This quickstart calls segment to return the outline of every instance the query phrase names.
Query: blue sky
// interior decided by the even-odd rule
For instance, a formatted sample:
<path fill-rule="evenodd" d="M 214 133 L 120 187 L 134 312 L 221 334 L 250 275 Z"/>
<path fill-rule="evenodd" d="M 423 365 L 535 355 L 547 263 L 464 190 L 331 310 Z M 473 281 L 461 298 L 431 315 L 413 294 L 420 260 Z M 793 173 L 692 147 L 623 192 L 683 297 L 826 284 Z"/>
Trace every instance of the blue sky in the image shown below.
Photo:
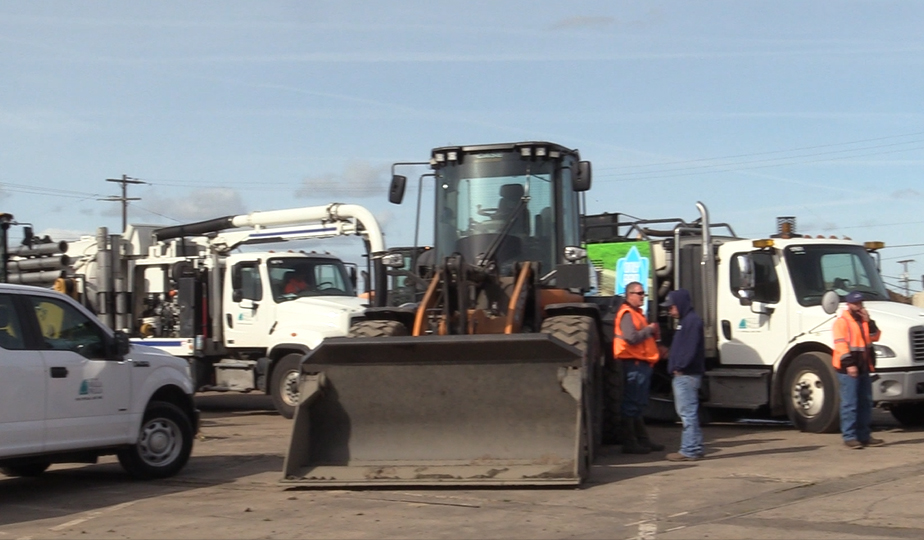
<path fill-rule="evenodd" d="M 894 290 L 903 290 L 901 260 L 907 260 L 911 291 L 920 291 L 924 264 L 924 33 L 924 3 L 909 1 L 571 1 L 361 1 L 81 2 L 0 0 L 0 209 L 60 241 L 92 233 L 99 227 L 121 228 L 121 205 L 99 200 L 120 194 L 118 184 L 105 181 L 127 175 L 147 183 L 129 187 L 129 222 L 175 224 L 255 211 L 344 202 L 368 206 L 383 224 L 388 246 L 414 242 L 413 195 L 401 208 L 387 203 L 386 190 L 392 162 L 426 160 L 433 146 L 547 139 L 577 149 L 594 167 L 594 186 L 588 197 L 589 212 L 620 212 L 643 218 L 697 218 L 696 201 L 706 203 L 713 221 L 729 223 L 740 236 L 765 236 L 775 231 L 776 216 L 796 216 L 800 232 L 887 242 L 882 258 L 883 275 Z M 359 244 L 340 244 L 343 258 L 355 260 Z M 428 171 L 405 169 L 409 179 Z"/>

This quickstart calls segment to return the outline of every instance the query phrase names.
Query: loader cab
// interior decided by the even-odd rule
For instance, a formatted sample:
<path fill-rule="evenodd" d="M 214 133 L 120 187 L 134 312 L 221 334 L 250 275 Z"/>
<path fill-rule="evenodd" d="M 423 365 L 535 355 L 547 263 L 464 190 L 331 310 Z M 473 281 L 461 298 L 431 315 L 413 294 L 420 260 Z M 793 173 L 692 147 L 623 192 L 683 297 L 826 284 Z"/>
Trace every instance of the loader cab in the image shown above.
<path fill-rule="evenodd" d="M 516 261 L 530 260 L 540 262 L 540 275 L 546 275 L 564 261 L 564 247 L 580 245 L 578 191 L 589 187 L 589 177 L 576 182 L 583 165 L 577 152 L 551 143 L 532 142 L 526 143 L 437 148 L 432 151 L 431 165 L 435 171 L 436 184 L 434 249 L 436 261 L 441 261 L 454 253 L 460 253 L 466 263 L 483 265 L 485 255 L 495 246 L 495 260 L 501 277 L 512 276 Z"/>

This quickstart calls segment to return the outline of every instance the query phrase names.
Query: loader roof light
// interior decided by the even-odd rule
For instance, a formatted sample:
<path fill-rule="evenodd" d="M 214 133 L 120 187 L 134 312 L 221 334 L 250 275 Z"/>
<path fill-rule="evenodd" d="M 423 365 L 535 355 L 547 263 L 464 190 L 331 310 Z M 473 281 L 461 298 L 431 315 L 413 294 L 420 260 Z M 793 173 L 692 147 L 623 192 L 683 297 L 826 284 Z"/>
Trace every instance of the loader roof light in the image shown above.
<path fill-rule="evenodd" d="M 870 241 L 864 243 L 864 248 L 869 251 L 874 251 L 879 250 L 885 248 L 885 243 L 881 241 Z"/>
<path fill-rule="evenodd" d="M 536 158 L 537 157 L 546 157 L 547 153 L 547 149 L 544 147 L 537 147 L 535 151 Z"/>
<path fill-rule="evenodd" d="M 587 256 L 587 251 L 581 247 L 573 246 L 566 246 L 564 249 L 564 258 L 568 261 L 573 263 L 579 261 Z"/>
<path fill-rule="evenodd" d="M 522 157 L 526 158 L 531 157 L 532 153 L 532 148 L 528 147 L 521 147 L 520 152 Z"/>
<path fill-rule="evenodd" d="M 771 239 L 759 239 L 751 241 L 754 248 L 761 249 L 766 248 L 770 248 L 774 246 L 774 241 Z"/>
<path fill-rule="evenodd" d="M 435 161 L 440 164 L 445 163 L 446 159 L 446 158 L 445 154 L 441 153 L 435 153 L 434 156 Z"/>
<path fill-rule="evenodd" d="M 448 161 L 453 162 L 458 161 L 458 152 L 456 151 L 450 151 L 447 153 L 447 157 Z"/>
<path fill-rule="evenodd" d="M 549 157 L 552 159 L 556 159 L 560 158 L 561 154 L 560 151 L 556 150 L 550 150 L 549 153 Z"/>

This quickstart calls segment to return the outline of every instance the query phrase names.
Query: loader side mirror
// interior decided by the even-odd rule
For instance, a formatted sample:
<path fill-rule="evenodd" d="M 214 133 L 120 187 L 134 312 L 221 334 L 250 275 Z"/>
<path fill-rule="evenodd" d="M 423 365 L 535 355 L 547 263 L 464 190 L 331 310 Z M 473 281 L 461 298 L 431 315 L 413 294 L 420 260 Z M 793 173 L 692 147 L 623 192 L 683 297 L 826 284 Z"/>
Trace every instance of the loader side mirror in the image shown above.
<path fill-rule="evenodd" d="M 405 176 L 399 175 L 393 175 L 389 190 L 389 202 L 396 204 L 401 204 L 405 191 L 407 180 Z"/>
<path fill-rule="evenodd" d="M 350 281 L 355 291 L 358 282 L 357 277 L 357 269 L 354 265 L 349 268 L 350 276 Z"/>
<path fill-rule="evenodd" d="M 587 161 L 581 161 L 578 165 L 578 170 L 573 180 L 573 190 L 577 192 L 581 192 L 589 190 L 591 186 L 592 171 L 591 170 L 591 162 Z"/>

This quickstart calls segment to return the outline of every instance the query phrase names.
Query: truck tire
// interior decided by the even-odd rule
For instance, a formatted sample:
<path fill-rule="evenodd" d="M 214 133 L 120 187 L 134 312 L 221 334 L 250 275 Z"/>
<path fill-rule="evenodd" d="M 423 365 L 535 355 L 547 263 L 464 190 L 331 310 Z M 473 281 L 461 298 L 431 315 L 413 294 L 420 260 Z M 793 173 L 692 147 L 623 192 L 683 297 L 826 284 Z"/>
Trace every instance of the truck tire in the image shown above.
<path fill-rule="evenodd" d="M 895 419 L 903 426 L 908 427 L 919 427 L 924 426 L 924 403 L 909 403 L 905 404 L 899 404 L 891 405 L 890 412 Z"/>
<path fill-rule="evenodd" d="M 34 462 L 0 467 L 0 473 L 10 477 L 36 477 L 40 475 L 50 467 L 51 463 L 44 461 L 37 462 Z"/>
<path fill-rule="evenodd" d="M 381 337 L 404 336 L 408 335 L 407 328 L 401 323 L 397 321 L 383 320 L 367 320 L 358 322 L 351 327 L 348 333 L 348 337 Z"/>
<path fill-rule="evenodd" d="M 270 390 L 274 406 L 281 416 L 288 419 L 293 419 L 299 401 L 298 388 L 301 361 L 304 355 L 300 353 L 291 353 L 282 357 L 275 365 L 272 370 Z"/>
<path fill-rule="evenodd" d="M 819 352 L 810 352 L 799 355 L 789 366 L 784 375 L 783 399 L 789 419 L 801 431 L 817 433 L 833 433 L 839 431 L 839 390 L 834 369 L 830 363 L 830 356 Z"/>
<path fill-rule="evenodd" d="M 549 334 L 585 353 L 583 365 L 592 371 L 589 380 L 590 388 L 585 388 L 585 395 L 590 396 L 585 401 L 585 416 L 587 420 L 582 427 L 582 431 L 590 431 L 586 435 L 582 433 L 583 458 L 587 464 L 592 463 L 594 454 L 599 450 L 599 446 L 604 438 L 603 432 L 605 404 L 605 396 L 600 366 L 601 354 L 599 339 L 595 321 L 591 317 L 570 315 L 548 317 L 542 323 L 540 332 Z"/>
<path fill-rule="evenodd" d="M 137 441 L 134 445 L 119 450 L 116 454 L 122 467 L 132 476 L 139 479 L 167 478 L 176 474 L 185 466 L 191 454 L 194 434 L 191 420 L 183 410 L 169 402 L 153 401 L 147 405 Z"/>

